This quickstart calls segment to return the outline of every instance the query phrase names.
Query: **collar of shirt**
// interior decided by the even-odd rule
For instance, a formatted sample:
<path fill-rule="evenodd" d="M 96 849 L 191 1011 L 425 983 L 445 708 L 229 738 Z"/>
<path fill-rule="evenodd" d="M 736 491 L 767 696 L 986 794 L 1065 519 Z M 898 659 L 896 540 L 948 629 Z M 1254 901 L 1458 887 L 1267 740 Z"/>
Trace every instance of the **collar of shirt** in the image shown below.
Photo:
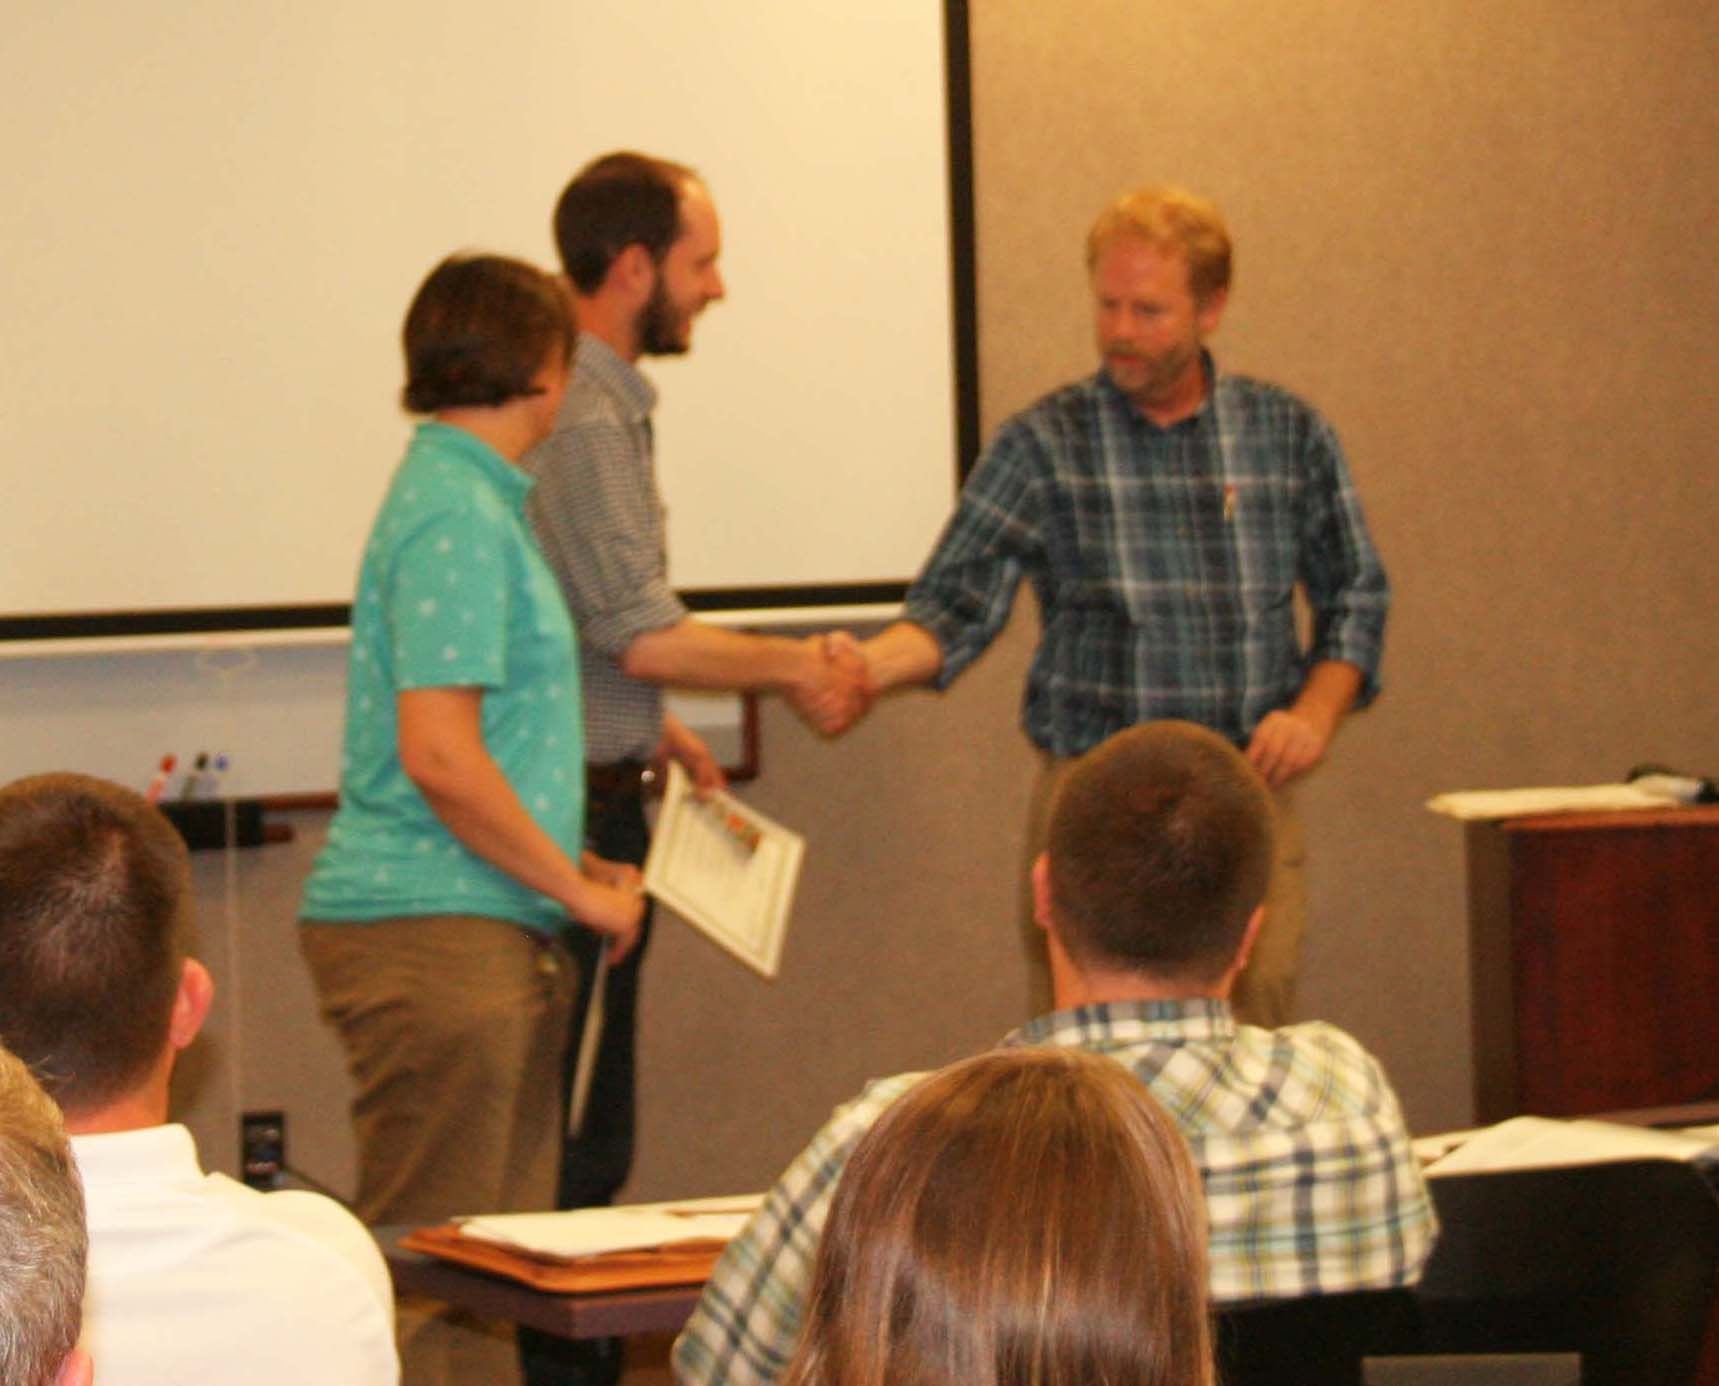
<path fill-rule="evenodd" d="M 580 334 L 575 355 L 575 373 L 588 379 L 616 399 L 630 422 L 639 423 L 648 419 L 657 402 L 657 391 L 651 381 L 631 363 L 625 360 L 605 342 L 591 334 Z"/>
<path fill-rule="evenodd" d="M 485 442 L 461 428 L 434 421 L 425 421 L 418 425 L 413 441 L 413 450 L 433 451 L 438 457 L 468 466 L 489 483 L 516 512 L 522 513 L 526 498 L 535 483 L 535 479 L 519 467 L 509 462 Z"/>
<path fill-rule="evenodd" d="M 1223 1041 L 1236 1035 L 1236 1024 L 1229 1001 L 1213 998 L 1194 998 L 1178 1000 L 1111 1002 L 1076 1007 L 1042 1016 L 1004 1037 L 1003 1044 L 1080 1046 L 1096 1040 L 1125 1040 L 1172 1028 L 1179 1039 L 1197 1041 Z"/>
<path fill-rule="evenodd" d="M 166 1179 L 201 1180 L 203 1175 L 192 1135 L 184 1125 L 172 1123 L 133 1130 L 72 1136 L 70 1143 L 88 1194 L 93 1187 L 135 1183 L 158 1184 Z"/>

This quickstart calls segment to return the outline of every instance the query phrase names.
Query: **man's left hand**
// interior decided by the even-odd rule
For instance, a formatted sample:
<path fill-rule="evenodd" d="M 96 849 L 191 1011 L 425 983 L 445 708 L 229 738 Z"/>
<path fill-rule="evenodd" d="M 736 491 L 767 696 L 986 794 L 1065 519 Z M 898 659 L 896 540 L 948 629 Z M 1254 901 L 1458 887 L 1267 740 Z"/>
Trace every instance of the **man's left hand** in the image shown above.
<path fill-rule="evenodd" d="M 1258 724 L 1247 748 L 1247 759 L 1271 787 L 1277 788 L 1314 767 L 1323 757 L 1331 739 L 1331 731 L 1322 731 L 1312 719 L 1292 708 L 1269 712 Z"/>
<path fill-rule="evenodd" d="M 691 778 L 696 793 L 701 797 L 726 788 L 727 782 L 724 772 L 705 741 L 673 714 L 664 713 L 663 730 L 656 759 L 663 763 L 672 760 L 679 762 Z"/>

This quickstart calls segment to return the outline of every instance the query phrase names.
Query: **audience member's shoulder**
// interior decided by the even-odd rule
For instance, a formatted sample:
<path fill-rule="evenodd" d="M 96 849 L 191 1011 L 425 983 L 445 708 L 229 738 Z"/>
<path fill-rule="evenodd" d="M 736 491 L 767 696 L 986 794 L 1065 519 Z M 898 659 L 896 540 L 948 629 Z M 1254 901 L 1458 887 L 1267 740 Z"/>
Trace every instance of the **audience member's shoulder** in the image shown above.
<path fill-rule="evenodd" d="M 814 1142 L 851 1144 L 875 1123 L 880 1115 L 906 1092 L 930 1075 L 926 1072 L 912 1072 L 869 1081 L 861 1093 L 836 1108 Z"/>
<path fill-rule="evenodd" d="M 384 1306 L 392 1306 L 391 1280 L 377 1243 L 357 1217 L 333 1199 L 310 1191 L 290 1190 L 263 1193 L 220 1174 L 207 1175 L 210 1190 L 228 1202 L 235 1216 L 263 1234 L 293 1247 L 308 1269 L 322 1267 L 333 1278 L 346 1273 L 358 1275 Z"/>
<path fill-rule="evenodd" d="M 1284 1075 L 1283 1096 L 1303 1109 L 1303 1115 L 1397 1113 L 1397 1098 L 1380 1062 L 1356 1038 L 1339 1027 L 1324 1021 L 1305 1021 L 1269 1031 L 1244 1026 L 1241 1033 L 1253 1035 L 1269 1053 L 1269 1064 Z"/>
<path fill-rule="evenodd" d="M 1321 1020 L 1309 1020 L 1295 1023 L 1267 1033 L 1277 1042 L 1302 1053 L 1325 1056 L 1336 1062 L 1351 1063 L 1375 1069 L 1379 1067 L 1377 1060 L 1358 1039 L 1337 1025 Z"/>

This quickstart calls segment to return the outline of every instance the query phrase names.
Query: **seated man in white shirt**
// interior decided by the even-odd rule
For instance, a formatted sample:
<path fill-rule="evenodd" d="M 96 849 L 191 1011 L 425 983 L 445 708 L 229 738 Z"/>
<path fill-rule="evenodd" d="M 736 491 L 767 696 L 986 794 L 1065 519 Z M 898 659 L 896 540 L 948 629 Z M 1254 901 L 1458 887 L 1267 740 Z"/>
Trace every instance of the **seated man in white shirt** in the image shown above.
<path fill-rule="evenodd" d="M 102 780 L 66 774 L 30 777 L 0 789 L 0 1040 L 28 1064 L 63 1112 L 86 1193 L 90 1268 L 81 1343 L 98 1365 L 103 1386 L 231 1381 L 362 1386 L 398 1382 L 390 1282 L 377 1246 L 354 1216 L 326 1197 L 298 1191 L 264 1194 L 201 1168 L 189 1131 L 168 1121 L 168 1082 L 177 1054 L 195 1039 L 211 1005 L 212 983 L 207 970 L 187 953 L 191 924 L 188 854 L 171 825 L 138 795 Z"/>
<path fill-rule="evenodd" d="M 18 1059 L 0 1047 L 0 1380 L 15 1386 L 88 1386 L 92 1379 L 88 1355 L 77 1347 L 85 1282 L 86 1241 L 83 1202 L 61 1115 Z"/>

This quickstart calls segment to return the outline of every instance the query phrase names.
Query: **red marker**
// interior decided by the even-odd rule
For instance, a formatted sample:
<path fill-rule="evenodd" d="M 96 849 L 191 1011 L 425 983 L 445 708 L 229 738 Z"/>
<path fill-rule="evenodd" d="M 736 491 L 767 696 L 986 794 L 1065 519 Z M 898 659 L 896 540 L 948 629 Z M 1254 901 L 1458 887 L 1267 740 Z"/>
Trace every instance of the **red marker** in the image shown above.
<path fill-rule="evenodd" d="M 157 803 L 164 791 L 176 762 L 175 754 L 169 753 L 162 758 L 158 771 L 145 791 L 145 799 L 152 804 Z"/>

